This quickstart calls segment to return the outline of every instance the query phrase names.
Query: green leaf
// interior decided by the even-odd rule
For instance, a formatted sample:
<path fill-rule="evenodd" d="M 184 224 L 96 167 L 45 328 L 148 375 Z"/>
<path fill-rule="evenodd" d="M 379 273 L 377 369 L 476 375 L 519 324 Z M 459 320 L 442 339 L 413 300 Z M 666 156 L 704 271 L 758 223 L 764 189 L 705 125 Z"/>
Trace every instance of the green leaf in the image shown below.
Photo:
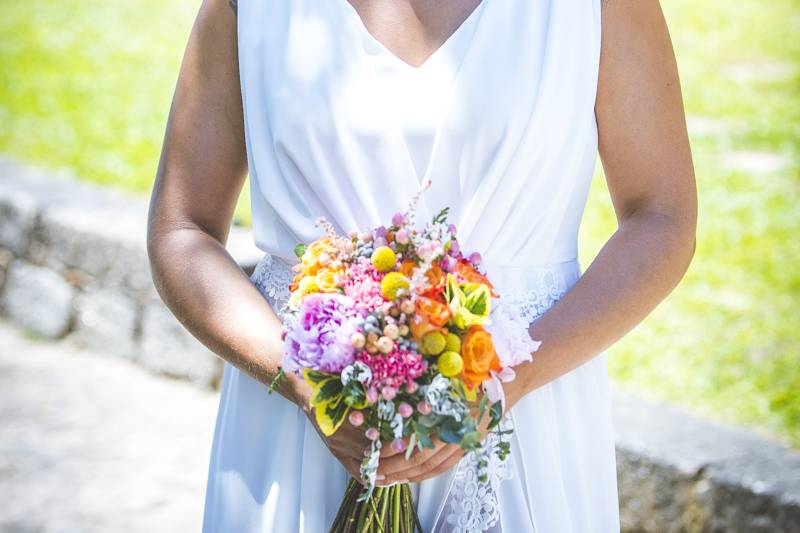
<path fill-rule="evenodd" d="M 449 206 L 447 206 L 434 216 L 432 220 L 433 224 L 445 223 L 449 210 Z"/>
<path fill-rule="evenodd" d="M 490 413 L 491 419 L 488 429 L 490 430 L 498 425 L 502 418 L 502 404 L 499 400 L 493 403 L 490 409 Z"/>
<path fill-rule="evenodd" d="M 302 258 L 307 248 L 305 244 L 301 243 L 298 243 L 294 248 L 294 253 L 298 258 Z"/>
<path fill-rule="evenodd" d="M 459 444 L 462 449 L 468 450 L 476 448 L 480 443 L 482 435 L 479 431 L 472 431 L 465 434 L 462 438 Z"/>
<path fill-rule="evenodd" d="M 438 435 L 441 440 L 447 443 L 454 444 L 459 444 L 461 440 L 461 436 L 457 433 L 447 428 L 443 428 Z"/>
<path fill-rule="evenodd" d="M 343 395 L 342 394 L 342 390 L 343 388 L 341 382 L 338 378 L 331 378 L 322 382 L 321 382 L 311 399 L 311 404 L 315 405 L 319 403 L 332 401 Z"/>
<path fill-rule="evenodd" d="M 478 409 L 479 409 L 478 420 L 482 420 L 488 406 L 488 396 L 484 395 L 480 398 Z"/>
<path fill-rule="evenodd" d="M 350 409 L 341 397 L 336 400 L 329 402 L 320 403 L 315 406 L 315 413 L 317 424 L 324 435 L 329 436 L 333 434 L 341 425 Z"/>
<path fill-rule="evenodd" d="M 417 433 L 417 437 L 422 446 L 426 448 L 431 449 L 436 448 L 432 440 L 427 433 L 425 434 L 418 431 Z"/>

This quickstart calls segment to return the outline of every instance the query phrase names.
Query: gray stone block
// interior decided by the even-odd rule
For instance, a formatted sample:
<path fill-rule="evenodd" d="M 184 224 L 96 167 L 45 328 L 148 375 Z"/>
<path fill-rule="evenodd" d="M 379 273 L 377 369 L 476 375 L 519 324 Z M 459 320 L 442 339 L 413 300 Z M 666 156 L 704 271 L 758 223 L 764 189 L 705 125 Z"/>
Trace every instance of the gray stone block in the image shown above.
<path fill-rule="evenodd" d="M 46 338 L 57 338 L 67 333 L 70 327 L 73 313 L 73 301 L 75 289 L 54 272 L 46 268 L 36 266 L 21 260 L 16 260 L 11 264 L 2 296 L 2 308 L 11 319 L 31 331 Z"/>
<path fill-rule="evenodd" d="M 742 429 L 711 421 L 676 407 L 648 401 L 616 390 L 613 397 L 615 430 L 617 438 L 618 483 L 623 531 L 666 532 L 781 532 L 800 531 L 800 453 L 774 441 Z"/>
<path fill-rule="evenodd" d="M 137 333 L 139 314 L 136 303 L 122 291 L 112 288 L 105 288 L 97 290 L 88 290 L 77 297 L 75 303 L 76 314 L 75 327 L 76 336 L 83 345 L 103 353 L 109 353 L 131 359 L 135 359 L 138 355 L 139 347 L 135 337 Z"/>
<path fill-rule="evenodd" d="M 13 262 L 14 256 L 12 252 L 6 249 L 0 248 L 0 292 L 4 286 L 7 275 L 8 270 L 12 262 Z"/>
<path fill-rule="evenodd" d="M 67 268 L 78 269 L 110 285 L 117 285 L 134 292 L 147 292 L 152 286 L 146 253 L 144 235 L 146 224 L 145 208 L 138 200 L 127 204 L 116 202 L 106 202 L 102 205 L 88 205 L 76 200 L 73 204 L 48 207 L 42 210 L 39 230 L 34 240 L 44 251 L 42 261 L 53 269 L 59 270 Z"/>
<path fill-rule="evenodd" d="M 211 352 L 188 332 L 183 326 L 161 302 L 153 300 L 145 306 L 142 321 L 142 349 L 139 361 L 149 369 L 172 376 L 186 379 L 205 386 L 213 386 L 220 380 L 222 369 L 222 360 Z"/>
<path fill-rule="evenodd" d="M 26 192 L 11 188 L 1 187 L 0 192 L 0 246 L 9 250 L 18 257 L 23 257 L 27 254 L 30 244 L 31 236 L 35 226 L 38 212 L 38 205 L 36 199 Z"/>

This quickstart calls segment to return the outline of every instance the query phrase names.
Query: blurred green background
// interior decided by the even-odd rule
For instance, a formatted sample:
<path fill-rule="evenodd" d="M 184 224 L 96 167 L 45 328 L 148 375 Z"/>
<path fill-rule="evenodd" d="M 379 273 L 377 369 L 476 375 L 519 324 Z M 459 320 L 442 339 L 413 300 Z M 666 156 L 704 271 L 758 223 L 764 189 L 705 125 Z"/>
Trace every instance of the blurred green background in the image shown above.
<path fill-rule="evenodd" d="M 681 284 L 643 323 L 609 350 L 610 373 L 618 386 L 653 398 L 670 400 L 721 420 L 739 422 L 800 448 L 800 37 L 800 1 L 790 0 L 724 2 L 720 0 L 662 0 L 679 63 L 699 188 L 698 248 L 692 266 Z M 109 3 L 96 0 L 29 1 L 0 3 L 0 151 L 45 166 L 70 169 L 84 179 L 147 194 L 155 174 L 166 118 L 184 47 L 199 3 L 173 0 Z M 584 269 L 617 226 L 603 177 L 597 170 L 581 232 L 581 262 Z M 236 212 L 239 222 L 249 222 L 246 191 Z"/>

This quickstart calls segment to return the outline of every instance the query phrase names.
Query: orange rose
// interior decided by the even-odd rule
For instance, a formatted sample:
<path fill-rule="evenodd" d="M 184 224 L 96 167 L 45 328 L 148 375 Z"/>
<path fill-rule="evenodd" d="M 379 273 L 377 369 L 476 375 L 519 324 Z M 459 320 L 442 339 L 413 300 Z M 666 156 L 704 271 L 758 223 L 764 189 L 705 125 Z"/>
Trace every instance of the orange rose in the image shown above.
<path fill-rule="evenodd" d="M 457 263 L 455 269 L 455 275 L 465 281 L 486 284 L 491 291 L 493 297 L 500 297 L 495 291 L 493 286 L 487 278 L 475 269 L 469 261 L 462 258 Z"/>
<path fill-rule="evenodd" d="M 301 273 L 305 275 L 316 275 L 318 271 L 322 266 L 319 261 L 321 254 L 326 253 L 331 259 L 335 257 L 338 251 L 330 237 L 323 237 L 308 245 L 301 258 Z"/>
<path fill-rule="evenodd" d="M 437 326 L 444 326 L 449 320 L 451 315 L 451 311 L 447 304 L 439 300 L 422 296 L 418 296 L 416 300 L 416 312 L 428 318 L 430 322 Z"/>
<path fill-rule="evenodd" d="M 466 384 L 472 388 L 490 378 L 490 369 L 499 372 L 502 367 L 498 356 L 493 345 L 490 333 L 480 325 L 470 326 L 462 341 L 462 356 L 464 365 L 463 374 Z"/>

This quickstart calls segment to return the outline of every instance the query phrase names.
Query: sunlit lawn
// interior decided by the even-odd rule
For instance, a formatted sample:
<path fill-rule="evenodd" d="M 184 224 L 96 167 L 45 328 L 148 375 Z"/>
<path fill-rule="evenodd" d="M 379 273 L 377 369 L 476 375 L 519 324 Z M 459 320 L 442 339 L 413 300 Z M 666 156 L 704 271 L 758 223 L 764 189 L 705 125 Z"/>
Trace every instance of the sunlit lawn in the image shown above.
<path fill-rule="evenodd" d="M 800 7 L 796 0 L 724 2 L 720 0 L 663 0 L 680 64 L 700 192 L 698 250 L 685 280 L 644 322 L 609 351 L 610 372 L 619 384 L 656 398 L 670 399 L 721 419 L 742 422 L 800 447 L 800 211 Z M 0 4 L 0 150 L 41 164 L 72 169 L 82 178 L 146 193 L 155 173 L 164 126 L 183 48 L 199 3 L 171 0 L 110 3 L 95 0 L 11 1 Z M 615 227 L 615 219 L 601 175 L 597 174 L 581 232 L 581 262 L 585 269 Z M 243 221 L 249 220 L 245 196 L 236 216 Z"/>

